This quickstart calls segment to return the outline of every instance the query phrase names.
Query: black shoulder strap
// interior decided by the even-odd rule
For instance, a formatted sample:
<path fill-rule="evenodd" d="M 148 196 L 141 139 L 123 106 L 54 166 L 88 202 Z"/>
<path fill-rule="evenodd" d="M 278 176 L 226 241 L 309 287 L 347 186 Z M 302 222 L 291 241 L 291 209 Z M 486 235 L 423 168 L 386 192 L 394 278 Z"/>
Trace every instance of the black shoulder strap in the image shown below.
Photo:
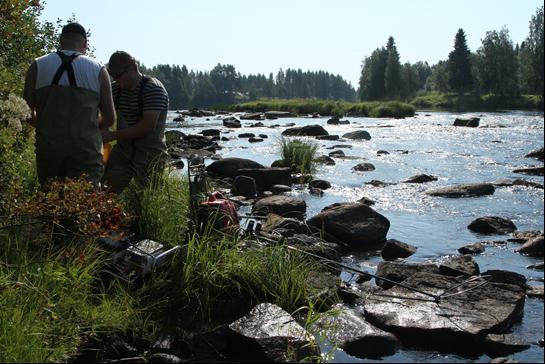
<path fill-rule="evenodd" d="M 144 91 L 146 84 L 152 79 L 148 76 L 144 75 L 142 79 L 142 80 L 139 92 L 138 101 L 138 119 L 141 120 L 143 119 L 143 99 Z"/>
<path fill-rule="evenodd" d="M 68 72 L 69 84 L 71 86 L 77 86 L 73 67 L 72 63 L 75 58 L 79 56 L 79 54 L 73 54 L 69 56 L 65 55 L 62 51 L 57 51 L 56 54 L 61 58 L 62 62 L 53 78 L 51 85 L 57 85 L 61 77 L 66 70 Z"/>

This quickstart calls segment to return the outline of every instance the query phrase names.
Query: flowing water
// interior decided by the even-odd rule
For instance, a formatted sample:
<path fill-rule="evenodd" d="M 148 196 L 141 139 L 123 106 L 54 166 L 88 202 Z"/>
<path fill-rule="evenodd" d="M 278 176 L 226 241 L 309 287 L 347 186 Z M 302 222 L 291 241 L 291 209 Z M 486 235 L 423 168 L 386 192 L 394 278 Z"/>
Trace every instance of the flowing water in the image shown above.
<path fill-rule="evenodd" d="M 323 198 L 310 195 L 305 188 L 295 189 L 288 195 L 304 199 L 307 204 L 307 217 L 315 215 L 324 207 L 336 202 L 353 202 L 365 196 L 375 201 L 374 209 L 388 218 L 392 224 L 387 238 L 402 241 L 419 247 L 416 253 L 407 262 L 439 261 L 449 255 L 454 255 L 461 246 L 483 240 L 506 240 L 507 236 L 482 236 L 469 231 L 466 226 L 476 218 L 483 216 L 501 216 L 512 220 L 520 230 L 544 230 L 544 190 L 535 188 L 518 186 L 512 187 L 497 187 L 493 196 L 453 199 L 426 196 L 425 190 L 460 183 L 477 183 L 520 178 L 543 184 L 543 178 L 511 173 L 514 169 L 530 166 L 542 166 L 543 162 L 523 157 L 528 153 L 543 146 L 544 128 L 544 113 L 514 112 L 460 114 L 442 112 L 422 112 L 412 118 L 396 119 L 349 118 L 351 125 L 326 125 L 327 118 L 287 118 L 263 121 L 264 127 L 250 128 L 251 121 L 242 121 L 242 129 L 224 129 L 220 117 L 202 118 L 188 118 L 174 128 L 188 134 L 199 133 L 202 129 L 215 128 L 233 140 L 219 143 L 224 147 L 217 152 L 223 157 L 238 157 L 251 159 L 267 166 L 279 158 L 279 140 L 286 123 L 294 123 L 298 126 L 320 124 L 331 134 L 341 135 L 354 130 L 367 130 L 373 138 L 368 141 L 323 141 L 312 138 L 303 138 L 319 144 L 318 154 L 326 154 L 341 148 L 328 149 L 335 145 L 348 144 L 352 147 L 342 149 L 349 158 L 343 159 L 335 158 L 336 166 L 318 165 L 315 177 L 331 182 L 332 188 L 325 191 Z M 527 270 L 526 265 L 544 261 L 543 259 L 523 256 L 514 252 L 518 244 L 508 242 L 504 245 L 487 245 L 485 253 L 474 257 L 482 270 L 503 269 L 518 272 L 531 279 L 543 279 L 543 271 Z M 543 350 L 536 342 L 544 336 L 543 320 L 544 312 L 543 299 L 527 298 L 523 320 L 511 330 L 532 344 L 532 348 L 511 357 L 524 362 L 543 362 Z M 383 362 L 467 362 L 467 358 L 435 352 L 405 349 L 392 356 L 383 358 Z M 381 260 L 377 254 L 355 254 L 344 257 L 345 262 L 372 272 Z M 396 183 L 422 173 L 437 176 L 438 181 L 422 184 L 397 184 L 385 187 L 374 187 L 365 183 L 374 180 Z M 479 116 L 481 120 L 479 128 L 452 127 L 455 117 Z M 269 135 L 263 142 L 253 143 L 235 137 L 244 132 Z M 376 169 L 370 172 L 354 173 L 350 168 L 364 161 L 374 164 Z M 367 362 L 337 350 L 333 362 Z M 489 362 L 490 358 L 485 355 L 471 359 L 478 362 Z M 390 154 L 376 155 L 378 150 L 385 150 Z M 351 276 L 343 272 L 344 280 L 350 280 Z M 274 123 L 282 126 L 269 129 Z M 170 120 L 176 115 L 171 113 Z"/>

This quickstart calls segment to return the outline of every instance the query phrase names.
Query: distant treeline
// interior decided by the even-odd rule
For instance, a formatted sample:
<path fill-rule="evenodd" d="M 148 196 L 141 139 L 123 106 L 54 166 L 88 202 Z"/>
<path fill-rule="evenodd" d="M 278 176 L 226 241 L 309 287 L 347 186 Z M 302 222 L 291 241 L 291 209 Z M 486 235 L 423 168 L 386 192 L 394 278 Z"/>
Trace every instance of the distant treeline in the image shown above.
<path fill-rule="evenodd" d="M 206 107 L 221 104 L 225 105 L 255 100 L 262 98 L 280 98 L 284 99 L 305 98 L 315 98 L 327 100 L 344 100 L 351 101 L 356 99 L 356 92 L 352 85 L 339 76 L 322 71 L 315 72 L 289 69 L 285 70 L 280 69 L 275 78 L 271 72 L 268 77 L 262 74 L 252 75 L 241 75 L 233 65 L 226 65 L 218 64 L 210 72 L 194 71 L 189 71 L 186 66 L 170 65 L 158 65 L 151 68 L 141 67 L 142 71 L 161 80 L 169 93 L 171 109 L 180 109 L 192 107 Z"/>

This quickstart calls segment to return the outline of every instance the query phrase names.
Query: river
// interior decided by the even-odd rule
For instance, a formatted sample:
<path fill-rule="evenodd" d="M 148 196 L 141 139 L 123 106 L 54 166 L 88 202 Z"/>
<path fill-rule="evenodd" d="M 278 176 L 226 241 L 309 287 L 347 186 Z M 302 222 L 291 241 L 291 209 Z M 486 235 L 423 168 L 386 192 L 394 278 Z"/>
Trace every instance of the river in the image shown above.
<path fill-rule="evenodd" d="M 198 133 L 203 129 L 216 128 L 233 140 L 220 142 L 223 148 L 217 152 L 223 157 L 240 157 L 254 160 L 267 166 L 279 157 L 279 142 L 281 133 L 286 127 L 268 128 L 273 124 L 294 123 L 298 126 L 320 124 L 331 134 L 341 135 L 354 130 L 367 130 L 373 139 L 366 141 L 325 141 L 307 138 L 319 145 L 318 154 L 326 154 L 341 148 L 327 149 L 335 145 L 350 144 L 352 148 L 343 148 L 344 154 L 357 158 L 337 159 L 334 166 L 318 165 L 315 177 L 331 182 L 332 188 L 325 191 L 323 197 L 311 196 L 306 189 L 294 189 L 289 195 L 304 199 L 307 204 L 307 217 L 315 215 L 324 207 L 336 202 L 353 202 L 365 196 L 375 201 L 374 209 L 389 219 L 392 224 L 387 238 L 403 241 L 419 248 L 407 262 L 439 261 L 449 255 L 457 255 L 458 247 L 483 240 L 507 240 L 507 236 L 481 236 L 467 229 L 467 225 L 477 217 L 493 215 L 511 219 L 520 231 L 544 229 L 544 190 L 528 187 L 497 187 L 493 196 L 453 199 L 427 196 L 424 192 L 430 189 L 460 183 L 477 183 L 520 178 L 543 184 L 543 178 L 512 173 L 514 169 L 530 166 L 543 166 L 542 162 L 524 157 L 530 152 L 542 147 L 544 135 L 544 113 L 506 111 L 494 113 L 480 113 L 418 112 L 415 117 L 403 119 L 381 119 L 349 117 L 350 125 L 326 125 L 327 118 L 286 118 L 263 121 L 264 127 L 250 128 L 251 121 L 242 121 L 242 129 L 224 129 L 220 117 L 190 118 L 173 128 L 188 134 Z M 527 269 L 528 264 L 543 262 L 542 258 L 525 257 L 513 251 L 520 245 L 508 242 L 504 245 L 487 245 L 484 253 L 474 257 L 483 272 L 489 269 L 504 269 L 521 273 L 531 280 L 528 284 L 542 284 L 543 272 Z M 536 342 L 544 336 L 544 300 L 527 297 L 523 320 L 511 330 L 532 344 L 531 349 L 512 355 L 514 359 L 525 362 L 543 362 L 543 349 Z M 419 351 L 405 348 L 394 355 L 383 358 L 382 362 L 468 362 L 467 358 L 430 351 Z M 372 272 L 382 259 L 377 254 L 355 254 L 344 257 L 345 262 Z M 476 116 L 481 119 L 479 128 L 452 127 L 455 118 Z M 411 184 L 397 183 L 422 173 L 438 176 L 438 181 L 424 184 Z M 249 143 L 248 139 L 236 138 L 239 133 L 267 134 L 267 139 L 260 143 Z M 367 362 L 337 350 L 332 362 Z M 364 160 L 375 165 L 376 169 L 370 172 L 354 173 L 351 168 Z M 365 183 L 373 180 L 396 183 L 385 187 L 374 187 Z M 470 359 L 476 362 L 488 362 L 490 357 L 484 355 Z M 176 114 L 171 113 L 169 118 L 171 128 L 176 124 L 171 122 Z M 344 272 L 342 276 L 348 282 L 352 276 Z M 380 149 L 390 154 L 376 155 Z"/>

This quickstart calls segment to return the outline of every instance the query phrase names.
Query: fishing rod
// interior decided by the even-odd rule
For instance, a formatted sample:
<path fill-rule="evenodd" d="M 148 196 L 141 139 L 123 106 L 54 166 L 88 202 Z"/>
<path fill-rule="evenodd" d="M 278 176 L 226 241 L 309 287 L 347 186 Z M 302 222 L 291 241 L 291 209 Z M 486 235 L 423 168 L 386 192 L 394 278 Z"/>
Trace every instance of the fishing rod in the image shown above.
<path fill-rule="evenodd" d="M 491 277 L 489 276 L 473 277 L 467 280 L 445 290 L 439 295 L 427 292 L 387 278 L 381 277 L 343 263 L 326 258 L 313 253 L 308 252 L 289 245 L 282 245 L 289 249 L 312 257 L 318 259 L 323 262 L 338 266 L 348 270 L 374 278 L 406 289 L 432 298 L 436 303 L 440 303 L 442 299 L 452 297 L 464 293 L 482 286 L 489 282 L 486 280 L 478 285 L 456 293 L 446 294 L 446 293 L 474 281 L 485 278 L 486 279 Z M 270 242 L 278 243 L 278 241 L 261 236 L 261 238 Z M 284 238 L 282 237 L 280 243 Z"/>

